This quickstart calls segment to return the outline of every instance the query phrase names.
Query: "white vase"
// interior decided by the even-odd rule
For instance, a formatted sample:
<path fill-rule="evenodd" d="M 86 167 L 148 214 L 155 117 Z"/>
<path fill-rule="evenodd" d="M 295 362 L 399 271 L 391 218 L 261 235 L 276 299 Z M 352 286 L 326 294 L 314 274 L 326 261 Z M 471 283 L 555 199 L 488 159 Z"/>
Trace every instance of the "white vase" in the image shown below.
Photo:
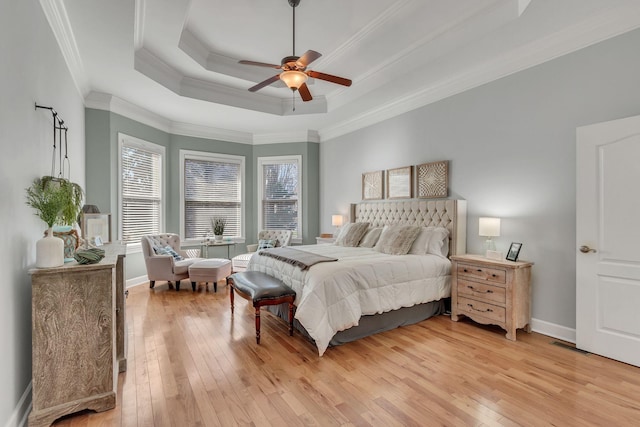
<path fill-rule="evenodd" d="M 222 242 L 223 238 L 223 236 L 221 235 L 214 235 L 214 238 L 215 242 Z"/>
<path fill-rule="evenodd" d="M 45 268 L 58 267 L 64 265 L 64 243 L 62 239 L 54 236 L 51 227 L 49 229 L 46 236 L 36 242 L 36 267 L 41 268 Z"/>

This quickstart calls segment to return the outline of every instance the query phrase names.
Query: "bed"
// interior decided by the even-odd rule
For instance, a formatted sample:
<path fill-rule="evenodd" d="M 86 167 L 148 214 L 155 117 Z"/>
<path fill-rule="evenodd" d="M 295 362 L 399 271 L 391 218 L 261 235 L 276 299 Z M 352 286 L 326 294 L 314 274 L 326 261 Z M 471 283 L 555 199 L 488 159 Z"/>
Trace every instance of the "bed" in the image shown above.
<path fill-rule="evenodd" d="M 400 326 L 416 323 L 442 312 L 444 299 L 450 296 L 450 262 L 446 255 L 463 254 L 466 248 L 466 201 L 448 200 L 425 200 L 366 202 L 351 205 L 351 220 L 361 228 L 366 227 L 361 223 L 369 223 L 368 229 L 406 225 L 421 226 L 424 234 L 428 230 L 440 232 L 446 230 L 444 242 L 449 251 L 437 254 L 438 250 L 428 254 L 417 252 L 405 255 L 394 255 L 382 253 L 375 248 L 328 245 L 297 246 L 293 249 L 329 262 L 320 262 L 305 269 L 261 251 L 251 258 L 247 269 L 263 272 L 281 280 L 296 291 L 295 327 L 316 343 L 320 357 L 330 345 L 337 345 Z M 276 306 L 272 311 L 282 317 L 286 314 L 282 307 Z"/>

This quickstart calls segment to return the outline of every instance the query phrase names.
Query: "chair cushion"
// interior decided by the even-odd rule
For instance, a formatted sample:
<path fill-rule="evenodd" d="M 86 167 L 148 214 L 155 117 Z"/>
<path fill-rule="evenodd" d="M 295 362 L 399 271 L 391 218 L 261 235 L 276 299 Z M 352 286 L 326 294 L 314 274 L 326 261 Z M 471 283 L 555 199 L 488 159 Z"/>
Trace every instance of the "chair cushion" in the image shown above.
<path fill-rule="evenodd" d="M 233 258 L 232 259 L 232 263 L 233 271 L 237 271 L 246 270 L 246 269 L 251 258 L 254 254 L 255 252 L 253 253 L 249 253 L 238 255 Z"/>
<path fill-rule="evenodd" d="M 174 274 L 178 275 L 181 274 L 187 274 L 191 265 L 195 263 L 204 260 L 201 258 L 187 258 L 182 260 L 174 262 Z"/>
<path fill-rule="evenodd" d="M 274 248 L 277 242 L 277 240 L 271 239 L 260 239 L 258 243 L 258 250 L 265 249 Z"/>

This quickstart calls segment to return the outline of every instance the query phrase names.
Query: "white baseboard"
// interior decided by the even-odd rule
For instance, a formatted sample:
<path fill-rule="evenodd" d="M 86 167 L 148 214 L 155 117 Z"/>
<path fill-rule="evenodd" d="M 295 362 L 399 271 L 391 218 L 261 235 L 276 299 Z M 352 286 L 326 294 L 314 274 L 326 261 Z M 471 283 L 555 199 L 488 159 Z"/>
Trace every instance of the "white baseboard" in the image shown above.
<path fill-rule="evenodd" d="M 576 342 L 576 333 L 575 329 L 570 328 L 556 324 L 548 322 L 533 318 L 531 324 L 532 330 L 538 333 L 569 342 L 574 343 Z"/>
<path fill-rule="evenodd" d="M 5 427 L 22 427 L 27 425 L 27 418 L 31 410 L 32 404 L 32 382 L 29 382 L 27 387 L 12 414 L 5 425 Z"/>
<path fill-rule="evenodd" d="M 129 288 L 147 283 L 148 283 L 149 280 L 147 275 L 144 275 L 140 276 L 129 279 L 126 280 L 126 288 Z"/>

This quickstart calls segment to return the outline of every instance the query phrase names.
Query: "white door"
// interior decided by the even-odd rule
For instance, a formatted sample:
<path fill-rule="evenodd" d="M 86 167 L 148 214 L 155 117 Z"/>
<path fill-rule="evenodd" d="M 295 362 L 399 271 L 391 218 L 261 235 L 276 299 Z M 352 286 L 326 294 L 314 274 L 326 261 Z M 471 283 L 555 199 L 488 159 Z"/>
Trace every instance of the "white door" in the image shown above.
<path fill-rule="evenodd" d="M 576 343 L 578 348 L 640 367 L 640 116 L 577 128 L 577 236 L 576 331 Z"/>

